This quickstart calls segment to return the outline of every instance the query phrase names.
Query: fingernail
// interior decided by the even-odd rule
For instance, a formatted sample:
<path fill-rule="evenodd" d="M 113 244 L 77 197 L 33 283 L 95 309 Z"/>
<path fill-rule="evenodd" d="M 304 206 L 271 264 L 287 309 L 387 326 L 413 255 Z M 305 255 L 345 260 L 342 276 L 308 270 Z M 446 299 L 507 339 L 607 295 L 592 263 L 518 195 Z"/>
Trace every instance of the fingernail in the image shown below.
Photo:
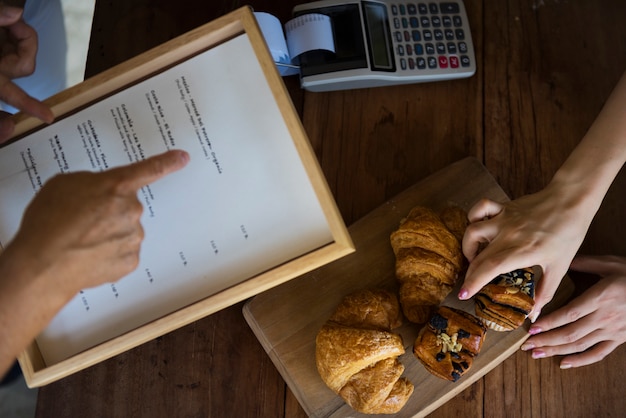
<path fill-rule="evenodd" d="M 180 156 L 181 159 L 185 164 L 189 162 L 190 160 L 190 155 L 185 151 L 181 151 Z"/>
<path fill-rule="evenodd" d="M 465 289 L 461 288 L 458 295 L 458 298 L 462 300 L 466 300 L 468 297 L 469 292 Z"/>
<path fill-rule="evenodd" d="M 569 369 L 573 367 L 574 366 L 570 363 L 566 363 L 564 362 L 560 364 L 560 369 Z"/>
<path fill-rule="evenodd" d="M 532 312 L 529 316 L 529 320 L 530 318 L 531 323 L 534 323 L 540 315 L 541 311 L 536 311 L 538 312 Z"/>
<path fill-rule="evenodd" d="M 43 116 L 43 121 L 47 123 L 48 124 L 52 124 L 54 121 L 55 117 L 52 111 L 50 110 L 44 115 Z"/>
<path fill-rule="evenodd" d="M 531 355 L 533 359 L 538 359 L 543 358 L 547 355 L 546 354 L 544 351 L 540 350 L 534 350 Z"/>
<path fill-rule="evenodd" d="M 531 326 L 528 331 L 528 332 L 530 335 L 534 335 L 538 334 L 542 332 L 541 328 L 540 328 L 536 326 Z"/>
<path fill-rule="evenodd" d="M 527 343 L 522 344 L 522 346 L 520 347 L 522 351 L 527 351 L 532 350 L 535 346 L 534 344 L 530 342 L 525 342 Z"/>
<path fill-rule="evenodd" d="M 1 7 L 0 5 L 0 14 L 4 17 L 11 19 L 18 18 L 21 14 L 23 9 L 11 6 L 6 6 L 2 5 Z"/>

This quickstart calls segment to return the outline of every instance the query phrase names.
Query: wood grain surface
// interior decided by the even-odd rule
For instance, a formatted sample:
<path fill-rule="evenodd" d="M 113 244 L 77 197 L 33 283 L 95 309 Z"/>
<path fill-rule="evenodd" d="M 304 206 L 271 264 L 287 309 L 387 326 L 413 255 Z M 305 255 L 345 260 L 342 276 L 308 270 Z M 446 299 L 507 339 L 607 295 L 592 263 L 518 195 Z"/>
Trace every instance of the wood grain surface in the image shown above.
<path fill-rule="evenodd" d="M 315 94 L 302 91 L 293 77 L 285 80 L 344 219 L 349 226 L 432 173 L 471 155 L 481 161 L 509 197 L 515 198 L 541 189 L 582 137 L 626 67 L 626 3 L 622 0 L 573 1 L 555 0 L 466 0 L 478 66 L 476 75 L 468 79 L 418 85 Z M 303 417 L 307 416 L 242 316 L 243 304 L 238 304 L 39 390 L 37 417 Z M 622 375 L 626 365 L 626 347 L 622 346 L 598 364 L 561 372 L 558 358 L 535 360 L 520 350 L 429 415 L 435 417 L 579 417 L 623 416 L 626 408 Z M 245 4 L 276 15 L 285 22 L 297 1 L 179 0 L 97 0 L 86 73 L 92 75 Z M 626 255 L 626 223 L 622 220 L 626 209 L 626 174 L 622 171 L 609 191 L 582 247 L 582 252 Z M 571 274 L 578 294 L 596 279 Z"/>

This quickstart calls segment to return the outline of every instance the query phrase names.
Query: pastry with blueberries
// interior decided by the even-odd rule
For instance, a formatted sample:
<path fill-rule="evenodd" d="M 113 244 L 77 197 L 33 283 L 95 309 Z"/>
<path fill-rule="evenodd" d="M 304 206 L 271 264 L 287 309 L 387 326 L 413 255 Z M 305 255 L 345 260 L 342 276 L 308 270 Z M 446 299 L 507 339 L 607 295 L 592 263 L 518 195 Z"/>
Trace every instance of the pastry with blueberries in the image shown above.
<path fill-rule="evenodd" d="M 478 293 L 475 298 L 475 313 L 485 324 L 488 328 L 497 331 L 513 331 L 522 325 L 534 307 L 535 301 L 535 282 L 533 270 L 529 268 L 524 268 L 500 275 L 495 278 Z"/>
<path fill-rule="evenodd" d="M 413 351 L 416 356 L 430 373 L 440 378 L 455 382 L 461 378 L 471 368 L 474 358 L 480 351 L 485 339 L 487 329 L 483 323 L 471 314 L 461 310 L 445 306 L 440 306 L 421 330 L 415 342 Z"/>

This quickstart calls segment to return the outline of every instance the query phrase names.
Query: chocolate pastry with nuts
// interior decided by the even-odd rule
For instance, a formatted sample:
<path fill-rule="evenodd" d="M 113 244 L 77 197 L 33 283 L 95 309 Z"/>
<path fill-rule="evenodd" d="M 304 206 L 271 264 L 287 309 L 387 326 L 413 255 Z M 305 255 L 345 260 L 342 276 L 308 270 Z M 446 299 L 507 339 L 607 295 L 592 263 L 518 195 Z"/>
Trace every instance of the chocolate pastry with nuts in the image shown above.
<path fill-rule="evenodd" d="M 446 306 L 440 306 L 420 332 L 415 342 L 413 352 L 429 372 L 438 377 L 454 382 L 461 378 L 471 367 L 474 357 L 479 353 L 486 336 L 486 328 L 482 322 L 472 315 L 464 311 Z"/>

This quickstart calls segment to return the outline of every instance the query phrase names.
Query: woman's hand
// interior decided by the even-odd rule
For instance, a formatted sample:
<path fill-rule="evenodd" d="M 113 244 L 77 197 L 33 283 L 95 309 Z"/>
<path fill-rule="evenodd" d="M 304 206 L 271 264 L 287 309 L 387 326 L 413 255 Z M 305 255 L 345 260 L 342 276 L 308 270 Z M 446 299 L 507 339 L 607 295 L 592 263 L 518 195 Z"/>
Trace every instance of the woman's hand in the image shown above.
<path fill-rule="evenodd" d="M 596 210 L 596 206 L 586 207 L 586 202 L 577 191 L 565 185 L 551 184 L 541 191 L 510 202 L 502 203 L 485 200 L 479 202 L 468 212 L 469 224 L 463 240 L 463 252 L 470 262 L 464 283 L 459 293 L 459 298 L 466 299 L 472 296 L 498 275 L 526 267 L 540 266 L 543 272 L 536 289 L 536 305 L 531 316 L 532 320 L 536 319 L 544 305 L 551 300 L 584 238 Z"/>
<path fill-rule="evenodd" d="M 578 256 L 572 261 L 571 270 L 595 274 L 601 276 L 601 280 L 579 296 L 561 308 L 540 318 L 529 330 L 532 335 L 522 346 L 522 350 L 531 351 L 533 359 L 560 355 L 565 355 L 561 362 L 561 368 L 578 367 L 598 362 L 626 341 L 626 258 L 611 256 Z"/>

